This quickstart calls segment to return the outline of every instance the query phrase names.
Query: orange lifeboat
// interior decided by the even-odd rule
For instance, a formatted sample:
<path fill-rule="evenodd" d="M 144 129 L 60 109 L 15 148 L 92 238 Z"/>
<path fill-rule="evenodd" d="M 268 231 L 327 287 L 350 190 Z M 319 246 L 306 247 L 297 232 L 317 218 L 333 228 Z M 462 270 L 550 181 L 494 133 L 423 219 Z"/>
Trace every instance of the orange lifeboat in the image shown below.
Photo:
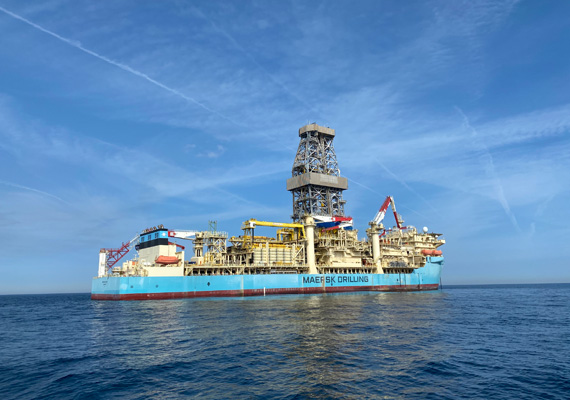
<path fill-rule="evenodd" d="M 442 255 L 442 251 L 438 250 L 426 249 L 424 249 L 420 252 L 424 255 L 428 256 L 438 256 Z"/>
<path fill-rule="evenodd" d="M 155 261 L 156 264 L 168 265 L 173 264 L 177 264 L 179 261 L 178 257 L 174 256 L 164 256 L 160 255 Z"/>

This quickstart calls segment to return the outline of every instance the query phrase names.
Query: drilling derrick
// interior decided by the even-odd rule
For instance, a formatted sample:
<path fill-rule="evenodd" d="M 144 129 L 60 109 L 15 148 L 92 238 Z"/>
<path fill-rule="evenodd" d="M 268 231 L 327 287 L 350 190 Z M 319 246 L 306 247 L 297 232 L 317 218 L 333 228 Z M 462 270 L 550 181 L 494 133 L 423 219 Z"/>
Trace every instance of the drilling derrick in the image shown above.
<path fill-rule="evenodd" d="M 300 142 L 292 169 L 292 178 L 287 180 L 287 190 L 293 194 L 293 213 L 292 217 L 294 221 L 299 221 L 305 216 L 344 216 L 344 206 L 345 202 L 342 198 L 342 191 L 348 188 L 347 178 L 341 177 L 333 144 L 335 130 L 315 124 L 309 124 L 299 129 Z"/>

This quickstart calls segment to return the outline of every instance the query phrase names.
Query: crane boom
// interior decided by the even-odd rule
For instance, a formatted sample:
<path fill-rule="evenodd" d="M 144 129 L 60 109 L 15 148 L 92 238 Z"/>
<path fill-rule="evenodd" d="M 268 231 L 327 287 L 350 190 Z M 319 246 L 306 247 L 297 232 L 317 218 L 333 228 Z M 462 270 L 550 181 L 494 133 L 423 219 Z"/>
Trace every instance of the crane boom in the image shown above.
<path fill-rule="evenodd" d="M 171 237 L 179 238 L 181 239 L 192 240 L 191 238 L 195 237 L 195 235 L 200 232 L 199 231 L 189 230 L 178 230 L 174 231 L 169 230 L 168 232 L 168 236 Z"/>
<path fill-rule="evenodd" d="M 396 222 L 398 228 L 400 229 L 404 229 L 407 227 L 403 226 L 404 222 L 400 214 L 397 213 L 395 204 L 394 200 L 392 196 L 390 196 L 391 204 L 391 205 Z"/>
<path fill-rule="evenodd" d="M 101 249 L 101 253 L 103 258 L 100 261 L 100 277 L 101 273 L 105 273 L 111 268 L 119 261 L 130 251 L 133 246 L 139 239 L 140 235 L 138 234 L 127 242 L 122 243 L 121 247 L 117 249 Z M 101 270 L 103 267 L 104 271 Z"/>
<path fill-rule="evenodd" d="M 387 196 L 385 200 L 376 215 L 372 221 L 373 225 L 378 225 L 382 222 L 384 218 L 389 205 L 391 206 L 396 222 L 397 227 L 400 229 L 405 229 L 404 221 L 401 216 L 397 213 L 394 198 L 391 196 Z"/>
<path fill-rule="evenodd" d="M 387 209 L 389 205 L 393 200 L 391 196 L 387 196 L 373 220 L 373 223 L 377 225 L 381 223 L 383 220 L 385 216 Z"/>

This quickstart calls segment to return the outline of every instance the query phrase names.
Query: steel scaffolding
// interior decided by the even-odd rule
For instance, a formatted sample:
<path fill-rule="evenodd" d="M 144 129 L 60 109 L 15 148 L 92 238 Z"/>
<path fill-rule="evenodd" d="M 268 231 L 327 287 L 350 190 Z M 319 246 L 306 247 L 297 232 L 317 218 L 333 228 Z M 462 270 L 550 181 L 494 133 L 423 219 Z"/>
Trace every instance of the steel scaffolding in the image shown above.
<path fill-rule="evenodd" d="M 337 159 L 333 145 L 335 130 L 314 124 L 309 124 L 299 129 L 300 142 L 292 168 L 292 178 L 287 180 L 287 190 L 292 192 L 293 200 L 293 213 L 292 218 L 296 221 L 300 221 L 304 215 L 321 216 L 344 216 L 344 206 L 345 202 L 342 198 L 342 191 L 348 188 L 347 179 L 340 176 Z"/>

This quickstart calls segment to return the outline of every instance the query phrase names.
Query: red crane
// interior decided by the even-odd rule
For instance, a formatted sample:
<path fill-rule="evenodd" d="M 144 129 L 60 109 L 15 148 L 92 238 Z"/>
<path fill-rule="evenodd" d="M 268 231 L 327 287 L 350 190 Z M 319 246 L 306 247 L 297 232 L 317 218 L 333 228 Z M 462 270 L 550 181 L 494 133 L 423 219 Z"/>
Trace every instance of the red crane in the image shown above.
<path fill-rule="evenodd" d="M 138 233 L 135 237 L 128 242 L 122 243 L 121 247 L 117 249 L 102 249 L 106 254 L 106 264 L 107 272 L 111 268 L 127 254 L 131 249 L 134 243 L 139 239 Z"/>
<path fill-rule="evenodd" d="M 397 213 L 394 200 L 392 196 L 387 196 L 381 207 L 371 223 L 378 226 L 382 222 L 384 218 L 389 205 L 391 205 L 398 229 L 405 229 L 404 221 L 400 214 Z"/>

